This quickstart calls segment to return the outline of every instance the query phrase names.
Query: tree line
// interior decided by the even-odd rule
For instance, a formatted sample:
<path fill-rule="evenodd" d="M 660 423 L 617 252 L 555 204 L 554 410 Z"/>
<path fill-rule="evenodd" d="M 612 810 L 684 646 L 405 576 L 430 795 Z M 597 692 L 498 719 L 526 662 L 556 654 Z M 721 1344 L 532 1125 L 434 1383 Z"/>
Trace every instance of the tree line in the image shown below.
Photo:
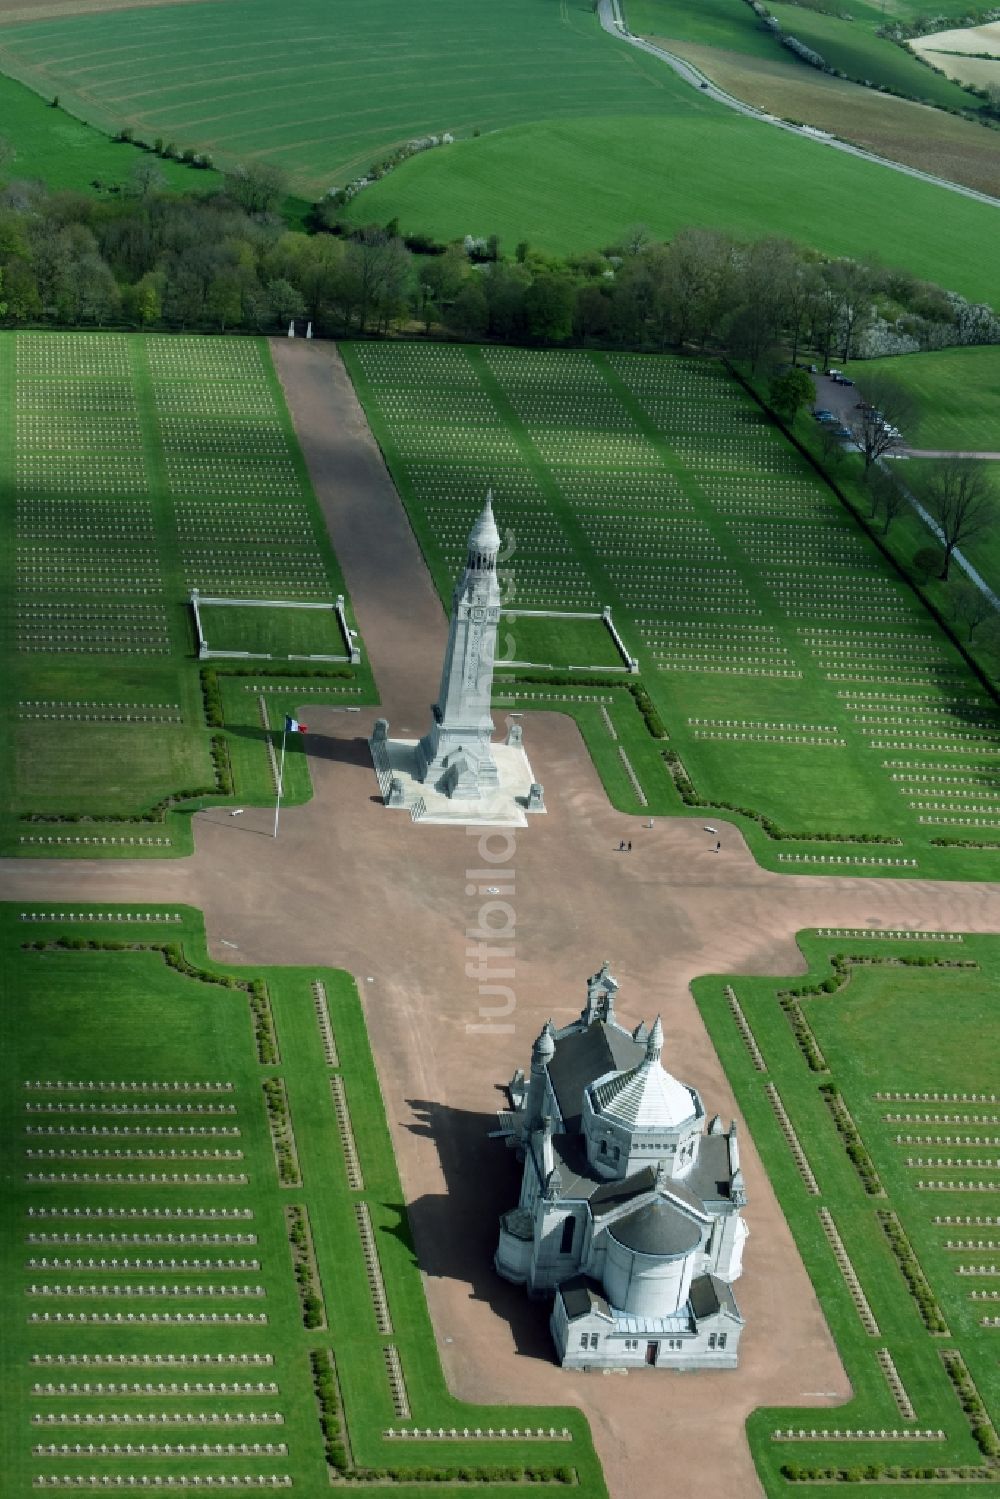
<path fill-rule="evenodd" d="M 783 238 L 768 237 L 747 244 L 720 230 L 690 227 L 662 244 L 639 225 L 624 232 L 618 244 L 560 258 L 521 242 L 508 254 L 495 237 L 440 244 L 421 236 L 402 237 L 396 224 L 346 225 L 338 205 L 325 199 L 295 228 L 283 219 L 284 187 L 279 173 L 265 165 L 236 169 L 214 190 L 180 195 L 164 192 L 154 162 L 143 161 L 122 193 L 111 198 L 48 189 L 38 182 L 9 180 L 0 187 L 0 318 L 8 325 L 164 327 L 181 330 L 265 332 L 308 317 L 318 335 L 409 333 L 542 344 L 589 344 L 651 350 L 685 347 L 726 352 L 756 369 L 782 344 L 794 360 L 807 350 L 819 361 L 1000 340 L 1000 322 L 991 310 L 905 272 L 862 261 L 828 258 Z"/>

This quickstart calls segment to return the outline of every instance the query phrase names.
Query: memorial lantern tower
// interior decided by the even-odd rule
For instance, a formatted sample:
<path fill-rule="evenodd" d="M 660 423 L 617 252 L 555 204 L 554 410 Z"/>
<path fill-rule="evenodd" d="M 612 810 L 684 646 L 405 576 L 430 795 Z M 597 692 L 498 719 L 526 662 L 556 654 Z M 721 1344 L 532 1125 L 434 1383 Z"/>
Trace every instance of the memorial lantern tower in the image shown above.
<path fill-rule="evenodd" d="M 466 566 L 453 591 L 450 625 L 438 697 L 432 709 L 433 723 L 416 748 L 416 779 L 456 800 L 475 800 L 499 787 L 499 775 L 491 744 L 494 726 L 491 714 L 491 697 L 496 641 L 502 604 L 496 568 L 501 539 L 493 515 L 491 491 L 469 537 Z"/>

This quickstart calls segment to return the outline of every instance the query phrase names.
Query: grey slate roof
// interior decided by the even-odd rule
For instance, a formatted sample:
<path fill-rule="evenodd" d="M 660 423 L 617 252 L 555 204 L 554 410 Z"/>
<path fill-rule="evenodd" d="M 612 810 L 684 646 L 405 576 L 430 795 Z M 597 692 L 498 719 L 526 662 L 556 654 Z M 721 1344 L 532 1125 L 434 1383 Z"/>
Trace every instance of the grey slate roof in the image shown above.
<path fill-rule="evenodd" d="M 615 1222 L 607 1229 L 610 1236 L 623 1246 L 636 1252 L 651 1256 L 671 1258 L 687 1254 L 699 1245 L 701 1238 L 700 1226 L 694 1222 L 674 1204 L 663 1198 L 658 1198 Z"/>
<path fill-rule="evenodd" d="M 725 1311 L 734 1318 L 742 1322 L 742 1317 L 738 1309 L 731 1287 L 714 1275 L 706 1274 L 691 1281 L 690 1300 L 693 1312 L 698 1320 L 710 1317 L 721 1311 Z"/>
<path fill-rule="evenodd" d="M 643 1168 L 638 1172 L 624 1180 L 616 1181 L 605 1181 L 592 1195 L 590 1199 L 591 1210 L 595 1219 L 623 1205 L 633 1198 L 651 1191 L 655 1185 L 656 1173 L 652 1166 Z"/>
<path fill-rule="evenodd" d="M 731 1194 L 731 1174 L 726 1136 L 705 1134 L 700 1137 L 698 1156 L 693 1166 L 685 1178 L 686 1185 L 705 1203 L 722 1200 L 728 1201 Z"/>
<path fill-rule="evenodd" d="M 580 1128 L 583 1092 L 588 1084 L 609 1072 L 634 1068 L 645 1058 L 646 1050 L 618 1027 L 603 1021 L 596 1021 L 583 1031 L 557 1039 L 555 1053 L 548 1065 L 549 1075 L 560 1111 L 568 1129 L 575 1132 Z"/>
<path fill-rule="evenodd" d="M 600 1283 L 585 1275 L 579 1274 L 561 1283 L 557 1288 L 557 1293 L 561 1295 L 565 1306 L 568 1320 L 573 1321 L 594 1311 L 600 1312 L 611 1319 L 612 1310 L 603 1293 L 603 1289 Z"/>

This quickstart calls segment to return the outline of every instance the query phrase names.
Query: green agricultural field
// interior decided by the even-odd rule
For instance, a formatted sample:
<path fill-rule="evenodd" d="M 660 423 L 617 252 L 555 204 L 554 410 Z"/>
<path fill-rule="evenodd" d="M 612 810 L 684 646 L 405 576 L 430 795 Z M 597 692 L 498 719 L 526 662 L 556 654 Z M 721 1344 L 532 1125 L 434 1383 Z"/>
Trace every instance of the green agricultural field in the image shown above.
<path fill-rule="evenodd" d="M 769 1495 L 790 1495 L 789 1470 L 830 1469 L 868 1479 L 868 1491 L 880 1496 L 924 1491 L 899 1482 L 899 1468 L 947 1480 L 949 1494 L 980 1495 L 1000 1482 L 998 1427 L 1000 1400 L 996 1378 L 996 1287 L 1000 1266 L 1000 1112 L 996 1060 L 1000 1040 L 997 938 L 914 935 L 870 930 L 803 934 L 799 939 L 810 971 L 794 979 L 698 979 L 695 995 L 838 1344 L 855 1396 L 848 1405 L 818 1410 L 761 1410 L 749 1417 L 748 1434 L 763 1486 Z M 975 1406 L 963 1412 L 947 1363 L 964 1364 Z"/>
<path fill-rule="evenodd" d="M 214 792 L 232 789 L 245 798 L 272 794 L 257 693 L 236 692 L 225 723 L 239 733 L 209 737 L 196 660 L 188 592 L 331 602 L 343 587 L 264 341 L 95 334 L 0 333 L 0 551 L 7 610 L 4 623 L 0 747 L 8 790 L 0 831 L 6 851 L 28 853 L 179 853 L 190 847 L 188 818 L 139 822 L 166 798 L 187 796 L 189 810 Z M 267 646 L 266 620 L 275 614 L 274 653 L 289 654 L 288 611 L 251 610 L 254 645 Z M 343 694 L 348 684 L 330 680 L 330 694 Z M 371 685 L 363 669 L 354 692 Z M 317 651 L 335 637 L 316 635 Z M 248 640 L 235 621 L 233 640 Z"/>
<path fill-rule="evenodd" d="M 701 98 L 660 62 L 602 33 L 588 0 L 565 0 L 559 7 L 526 0 L 473 12 L 453 0 L 425 11 L 390 0 L 371 6 L 347 0 L 332 14 L 322 0 L 302 0 L 293 14 L 276 11 L 270 0 L 245 0 L 235 29 L 227 5 L 185 5 L 129 11 L 127 33 L 116 11 L 0 26 L 0 68 L 49 96 L 57 91 L 70 108 L 107 131 L 130 123 L 143 138 L 175 138 L 178 145 L 210 150 L 220 162 L 259 157 L 287 167 L 297 193 L 318 195 L 361 174 L 394 147 L 422 134 L 452 132 L 457 144 L 424 153 L 361 194 L 350 209 L 355 222 L 399 220 L 403 228 L 451 239 L 473 232 L 559 251 L 593 249 L 614 241 L 632 222 L 643 221 L 664 236 L 687 224 L 717 224 L 740 234 L 786 233 L 832 254 L 876 256 L 977 298 L 1000 302 L 992 209 L 850 158 L 744 118 Z M 898 52 L 937 88 L 954 87 Z"/>
<path fill-rule="evenodd" d="M 998 188 L 996 133 L 973 121 L 940 111 L 929 117 L 923 106 L 811 68 L 783 47 L 742 0 L 712 0 L 693 8 L 679 0 L 628 0 L 627 17 L 633 32 L 652 38 L 691 63 L 723 89 L 767 113 L 817 128 L 889 159 L 994 195 Z M 881 10 L 854 6 L 855 21 L 837 20 L 853 46 L 861 35 L 880 48 L 891 46 L 872 35 L 872 28 L 882 23 Z M 788 23 L 793 31 L 812 20 L 809 10 L 800 6 Z M 978 102 L 968 96 L 943 101 L 965 110 L 978 110 Z M 926 81 L 924 68 L 910 80 L 910 91 L 920 95 Z M 889 58 L 895 68 L 907 57 L 893 46 Z"/>
<path fill-rule="evenodd" d="M 595 674 L 586 681 L 498 682 L 497 707 L 561 706 L 577 715 L 613 800 L 628 811 L 679 812 L 680 800 L 662 760 L 667 749 L 694 783 L 696 809 L 746 807 L 790 836 L 764 837 L 756 822 L 744 822 L 759 860 L 778 870 L 992 877 L 1000 827 L 1000 716 L 958 653 L 850 515 L 719 367 L 707 361 L 565 352 L 360 344 L 345 346 L 345 357 L 443 599 L 447 599 L 480 496 L 491 486 L 506 547 L 501 577 L 507 597 L 527 609 L 596 610 L 609 603 L 670 739 L 658 745 L 644 729 L 621 676 Z M 618 752 L 631 756 L 647 802 L 639 801 Z M 940 845 L 958 839 L 986 844 L 979 852 Z M 620 744 L 612 739 L 600 708 L 610 711 Z"/>
<path fill-rule="evenodd" d="M 967 93 L 915 59 L 911 52 L 876 34 L 878 28 L 894 18 L 907 21 L 932 7 L 901 5 L 883 10 L 880 4 L 868 4 L 863 0 L 849 0 L 834 13 L 818 5 L 774 3 L 768 6 L 785 33 L 794 36 L 824 57 L 828 64 L 853 79 L 881 85 L 936 105 L 960 109 L 976 109 L 977 102 Z M 783 48 L 779 40 L 768 32 L 744 0 L 709 0 L 692 11 L 679 0 L 626 0 L 626 16 L 630 29 L 637 34 L 689 42 L 742 53 L 761 59 L 782 58 L 790 67 L 808 78 L 816 72 Z M 957 0 L 952 13 L 958 14 Z"/>
<path fill-rule="evenodd" d="M 129 11 L 126 22 L 115 12 L 0 26 L 0 67 L 48 96 L 57 91 L 68 105 L 106 130 L 131 123 L 142 136 L 162 135 L 230 160 L 261 156 L 287 166 L 299 186 L 315 194 L 358 174 L 393 145 L 426 133 L 488 131 L 533 119 L 660 113 L 669 88 L 661 65 L 616 46 L 603 35 L 586 0 L 547 6 L 527 0 L 472 11 L 458 0 L 423 10 L 392 0 L 340 0 L 334 18 L 325 0 L 301 0 L 293 11 L 275 7 L 272 0 L 244 0 L 235 28 L 231 6 L 202 4 Z"/>
<path fill-rule="evenodd" d="M 858 18 L 850 22 L 795 5 L 776 3 L 770 7 L 783 30 L 794 36 L 821 55 L 829 65 L 858 80 L 867 80 L 935 105 L 962 109 L 977 108 L 972 96 L 931 68 L 919 62 L 909 50 L 875 34 L 874 27 L 879 12 L 874 6 L 859 10 Z"/>
<path fill-rule="evenodd" d="M 150 159 L 134 146 L 111 141 L 107 135 L 48 103 L 26 86 L 0 73 L 0 136 L 13 150 L 13 157 L 0 164 L 0 178 L 40 179 L 54 189 L 86 191 L 98 185 L 103 190 L 125 186 L 137 164 Z M 216 173 L 158 159 L 156 163 L 168 186 L 179 191 L 205 190 L 219 182 Z"/>
<path fill-rule="evenodd" d="M 500 1499 L 522 1496 L 557 1468 L 585 1499 L 605 1499 L 606 1491 L 586 1423 L 577 1410 L 468 1407 L 449 1397 L 441 1371 L 357 991 L 346 973 L 299 968 L 229 971 L 207 960 L 202 918 L 191 910 L 103 909 L 101 921 L 75 905 L 75 917 L 0 907 L 0 959 L 13 1003 L 3 1006 L 2 1103 L 6 1197 L 2 1292 L 4 1499 L 28 1499 L 44 1475 L 184 1477 L 255 1474 L 288 1475 L 301 1494 L 318 1495 L 330 1486 L 310 1363 L 317 1355 L 335 1370 L 340 1432 L 330 1433 L 332 1450 L 362 1479 L 373 1469 L 404 1482 L 416 1469 L 469 1468 L 486 1480 L 478 1491 Z M 385 1429 L 403 1423 L 440 1428 L 553 1428 L 565 1438 L 421 1441 L 419 1456 L 384 1438 Z M 298 1291 L 292 1261 L 293 1232 L 310 1263 Z M 359 1215 L 369 1224 L 376 1273 L 365 1264 Z M 528 1466 L 538 1478 L 499 1482 L 499 1471 Z M 360 1178 L 349 1175 L 344 1133 L 354 1148 Z M 339 1125 L 334 1090 L 343 1090 L 345 1126 Z M 366 1489 L 381 1495 L 394 1485 L 368 1478 Z M 386 1370 L 390 1357 L 401 1373 L 395 1393 Z M 269 1126 L 266 1092 L 276 1096 Z M 424 1499 L 436 1486 L 409 1488 Z M 329 1050 L 318 1017 L 329 1021 Z"/>
<path fill-rule="evenodd" d="M 399 221 L 404 231 L 424 231 L 445 239 L 496 232 L 508 249 L 521 239 L 558 254 L 612 244 L 631 223 L 644 222 L 656 236 L 668 238 L 689 224 L 721 228 L 751 238 L 777 234 L 820 247 L 830 254 L 868 258 L 900 266 L 970 297 L 1000 306 L 1000 271 L 995 253 L 997 209 L 792 135 L 700 100 L 688 88 L 687 96 L 672 101 L 669 114 L 638 123 L 631 117 L 558 121 L 544 127 L 520 126 L 420 156 L 363 191 L 351 203 L 349 216 L 355 223 Z M 593 162 L 601 161 L 601 183 L 594 179 Z"/>

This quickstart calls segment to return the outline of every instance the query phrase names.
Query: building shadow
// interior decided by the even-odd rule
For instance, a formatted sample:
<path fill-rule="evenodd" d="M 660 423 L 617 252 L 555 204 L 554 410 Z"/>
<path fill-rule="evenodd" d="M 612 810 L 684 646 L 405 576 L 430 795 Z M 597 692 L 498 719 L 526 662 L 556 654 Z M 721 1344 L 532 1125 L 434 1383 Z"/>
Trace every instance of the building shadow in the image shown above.
<path fill-rule="evenodd" d="M 497 1125 L 496 1115 L 456 1109 L 440 1103 L 410 1099 L 409 1104 L 416 1118 L 407 1128 L 434 1141 L 446 1183 L 445 1194 L 426 1194 L 408 1204 L 408 1215 L 419 1266 L 428 1276 L 456 1281 L 467 1287 L 470 1298 L 485 1303 L 510 1326 L 517 1354 L 551 1363 L 554 1356 L 548 1329 L 549 1302 L 529 1300 L 524 1290 L 500 1278 L 493 1266 L 500 1214 L 518 1203 L 522 1166 L 502 1140 L 488 1138 Z"/>

